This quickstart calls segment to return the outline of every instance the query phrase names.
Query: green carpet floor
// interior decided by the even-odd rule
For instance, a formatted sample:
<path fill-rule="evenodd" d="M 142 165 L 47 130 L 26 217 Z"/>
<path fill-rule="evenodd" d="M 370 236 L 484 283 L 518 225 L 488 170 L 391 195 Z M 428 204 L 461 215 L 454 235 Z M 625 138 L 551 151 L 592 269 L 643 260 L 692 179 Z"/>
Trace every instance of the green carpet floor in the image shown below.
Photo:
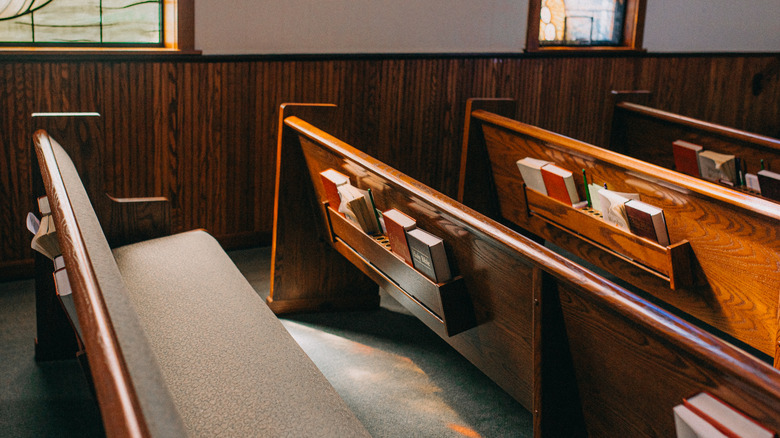
<path fill-rule="evenodd" d="M 382 294 L 382 304 L 378 310 L 359 312 L 301 314 L 282 318 L 283 324 L 317 365 L 374 437 L 532 437 L 532 417 L 527 411 L 390 297 Z M 87 437 L 103 435 L 99 413 L 76 360 L 38 364 L 33 361 L 35 328 L 33 281 L 0 283 L 0 421 L 0 436 L 19 437 Z M 270 247 L 229 252 L 232 258 L 261 296 L 268 296 Z"/>

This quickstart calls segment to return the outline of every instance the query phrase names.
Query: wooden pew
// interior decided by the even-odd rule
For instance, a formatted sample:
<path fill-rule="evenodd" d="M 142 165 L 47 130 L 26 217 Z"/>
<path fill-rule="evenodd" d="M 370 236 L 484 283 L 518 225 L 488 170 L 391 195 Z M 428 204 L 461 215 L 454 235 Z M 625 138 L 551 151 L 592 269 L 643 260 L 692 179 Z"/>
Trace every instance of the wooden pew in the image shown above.
<path fill-rule="evenodd" d="M 227 434 L 238 436 L 370 436 L 360 422 L 264 302 L 213 237 L 201 229 L 140 241 L 111 249 L 106 236 L 113 221 L 102 225 L 98 213 L 104 193 L 99 193 L 93 204 L 89 193 L 93 178 L 80 176 L 78 167 L 64 148 L 44 130 L 38 130 L 32 138 L 39 168 L 40 186 L 44 188 L 51 210 L 72 296 L 84 349 L 107 436 L 215 436 Z M 93 156 L 88 149 L 76 162 Z M 129 214 L 144 210 L 132 208 L 123 210 Z M 58 287 L 65 281 L 58 277 Z"/>
<path fill-rule="evenodd" d="M 484 211 L 495 218 L 502 218 L 542 239 L 547 240 L 641 289 L 670 306 L 696 318 L 713 328 L 756 350 L 758 355 L 778 360 L 778 307 L 780 276 L 780 208 L 777 204 L 552 133 L 482 109 L 500 107 L 508 116 L 513 107 L 509 100 L 469 100 L 459 199 Z M 664 209 L 672 245 L 665 247 L 622 231 L 586 214 L 525 188 L 515 162 L 527 156 L 553 161 L 575 173 L 579 193 L 585 198 L 580 169 L 586 169 L 590 182 L 607 183 L 612 190 L 640 193 L 643 200 Z M 485 183 L 486 175 L 492 175 L 492 181 Z"/>
<path fill-rule="evenodd" d="M 661 110 L 631 101 L 636 99 L 637 94 L 628 92 L 613 92 L 614 106 L 609 149 L 669 169 L 674 169 L 675 165 L 672 153 L 672 143 L 677 140 L 684 140 L 702 146 L 706 149 L 721 153 L 735 155 L 745 161 L 747 172 L 755 174 L 761 169 L 760 165 L 762 158 L 767 169 L 780 170 L 780 139 L 773 138 Z"/>
<path fill-rule="evenodd" d="M 341 141 L 321 128 L 335 112 L 333 106 L 289 104 L 281 106 L 276 185 L 271 306 L 278 312 L 375 305 L 376 287 L 380 286 L 533 413 L 535 437 L 582 436 L 674 436 L 672 408 L 697 392 L 708 391 L 771 428 L 780 431 L 780 373 L 763 362 L 560 256 L 507 227 L 451 199 Z M 458 272 L 455 281 L 435 285 L 344 219 L 329 206 L 318 172 L 331 168 L 348 175 L 355 186 L 372 189 L 378 209 L 396 208 L 418 219 L 418 226 L 446 239 L 451 264 Z M 459 318 L 453 331 L 447 305 L 437 307 L 443 314 L 432 312 L 427 293 L 438 290 L 440 303 L 473 310 L 473 320 Z M 466 295 L 450 302 L 450 286 L 459 283 Z M 357 275 L 349 267 L 358 268 L 364 275 Z"/>
<path fill-rule="evenodd" d="M 35 113 L 31 115 L 32 134 L 42 129 L 61 141 L 65 149 L 72 157 L 77 170 L 82 176 L 84 187 L 93 202 L 96 213 L 101 223 L 107 224 L 105 234 L 112 247 L 170 234 L 170 204 L 167 198 L 159 197 L 115 198 L 107 193 L 104 177 L 103 158 L 105 151 L 103 136 L 103 120 L 98 112 L 72 112 L 68 113 Z M 51 274 L 53 267 L 52 261 L 37 252 L 33 255 L 36 291 L 36 317 L 37 333 L 35 341 L 36 360 L 42 361 L 73 358 L 78 349 L 77 340 L 61 307 L 57 301 Z M 46 194 L 39 168 L 33 166 L 31 174 L 31 184 L 33 200 Z M 37 163 L 35 152 L 31 147 L 31 163 Z M 31 205 L 31 211 L 37 211 L 37 207 Z"/>

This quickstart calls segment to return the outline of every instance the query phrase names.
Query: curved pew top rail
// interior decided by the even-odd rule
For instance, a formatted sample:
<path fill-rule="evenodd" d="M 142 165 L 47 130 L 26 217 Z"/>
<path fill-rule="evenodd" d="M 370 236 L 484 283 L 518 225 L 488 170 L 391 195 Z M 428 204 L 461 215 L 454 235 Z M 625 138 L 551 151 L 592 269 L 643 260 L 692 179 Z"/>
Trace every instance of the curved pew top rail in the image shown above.
<path fill-rule="evenodd" d="M 275 282 L 279 281 L 279 299 L 307 300 L 311 292 L 318 300 L 324 286 L 335 287 L 331 271 L 311 269 L 344 260 L 322 249 L 334 245 L 328 234 L 326 198 L 317 174 L 330 167 L 349 176 L 356 185 L 373 188 L 378 208 L 398 208 L 417 215 L 418 226 L 430 229 L 451 244 L 451 261 L 462 275 L 477 314 L 477 326 L 450 337 L 437 330 L 446 341 L 533 412 L 535 436 L 581 436 L 590 426 L 580 429 L 582 411 L 592 411 L 586 417 L 631 416 L 638 429 L 661 430 L 660 437 L 673 432 L 672 407 L 697 392 L 709 391 L 772 429 L 780 430 L 780 374 L 773 368 L 720 339 L 692 325 L 476 211 L 457 202 L 355 148 L 319 128 L 324 110 L 332 115 L 333 107 L 314 107 L 303 104 L 282 105 L 280 118 L 274 247 Z M 618 338 L 618 348 L 599 349 L 599 342 L 573 345 L 574 334 L 560 315 L 560 306 L 573 307 L 558 297 L 567 294 L 589 304 L 582 319 L 587 336 Z M 588 390 L 598 384 L 591 371 L 610 372 L 598 362 L 607 357 L 620 361 L 624 358 L 637 368 L 614 370 L 622 391 L 617 397 Z M 639 336 L 622 336 L 600 329 L 605 317 L 616 319 L 627 330 L 639 331 Z M 309 276 L 320 277 L 320 283 L 301 293 L 298 264 L 304 264 Z M 318 238 L 295 242 L 295 234 L 320 227 Z M 567 347 L 574 351 L 588 350 L 592 353 L 565 360 Z M 358 282 L 357 277 L 343 277 L 341 285 Z M 527 283 L 523 267 L 531 265 L 532 273 Z M 504 293 L 497 294 L 493 283 L 500 281 Z M 435 331 L 435 325 L 413 313 Z M 525 394 L 525 385 L 531 386 L 532 394 Z M 566 367 L 573 367 L 574 380 Z M 636 390 L 639 380 L 644 391 Z M 306 192 L 296 190 L 306 185 Z"/>
<path fill-rule="evenodd" d="M 114 259 L 94 214 L 82 214 L 85 208 L 91 210 L 89 200 L 77 174 L 72 170 L 73 164 L 60 168 L 60 162 L 71 160 L 55 140 L 41 129 L 35 133 L 33 140 L 44 184 L 56 225 L 58 240 L 63 253 L 82 331 L 98 400 L 104 412 L 110 412 L 102 417 L 107 435 L 137 437 L 162 435 L 185 436 L 184 427 L 173 404 L 154 356 L 143 335 L 143 331 L 129 301 L 122 297 L 123 283 L 110 283 L 119 293 L 108 293 L 99 286 L 105 281 L 112 282 L 111 277 L 120 278 L 116 265 L 105 261 Z M 133 342 L 120 343 L 120 336 Z M 116 271 L 114 277 L 105 271 L 112 269 Z M 135 385 L 142 385 L 141 391 Z"/>
<path fill-rule="evenodd" d="M 686 313 L 770 357 L 779 360 L 778 301 L 780 297 L 780 208 L 779 204 L 560 135 L 495 113 L 482 108 L 504 109 L 504 114 L 512 114 L 511 100 L 471 99 L 469 105 L 462 160 L 460 200 L 485 212 L 488 216 L 507 220 L 563 248 L 647 292 L 674 308 Z M 608 181 L 611 190 L 639 193 L 643 200 L 664 210 L 671 243 L 688 241 L 691 256 L 683 259 L 690 273 L 690 281 L 678 287 L 633 263 L 608 252 L 604 247 L 622 248 L 623 240 L 616 240 L 617 233 L 600 232 L 603 248 L 573 232 L 558 229 L 528 211 L 532 196 L 526 196 L 516 161 L 528 156 L 553 162 L 576 173 L 585 168 L 590 182 L 600 184 Z M 574 179 L 579 192 L 584 193 L 582 177 Z"/>

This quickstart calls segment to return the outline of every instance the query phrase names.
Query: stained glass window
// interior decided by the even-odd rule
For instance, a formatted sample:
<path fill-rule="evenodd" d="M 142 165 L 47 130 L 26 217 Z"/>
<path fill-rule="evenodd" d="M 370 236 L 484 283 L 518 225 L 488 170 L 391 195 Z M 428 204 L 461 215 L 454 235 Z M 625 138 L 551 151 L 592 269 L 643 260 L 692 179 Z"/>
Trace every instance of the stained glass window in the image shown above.
<path fill-rule="evenodd" d="M 157 46 L 162 45 L 162 0 L 0 0 L 0 44 L 11 45 L 84 45 L 88 46 L 101 45 L 132 45 Z"/>
<path fill-rule="evenodd" d="M 625 0 L 541 0 L 539 32 L 539 42 L 540 46 L 551 45 L 563 45 L 567 46 L 586 45 L 616 45 L 621 43 L 625 10 Z"/>

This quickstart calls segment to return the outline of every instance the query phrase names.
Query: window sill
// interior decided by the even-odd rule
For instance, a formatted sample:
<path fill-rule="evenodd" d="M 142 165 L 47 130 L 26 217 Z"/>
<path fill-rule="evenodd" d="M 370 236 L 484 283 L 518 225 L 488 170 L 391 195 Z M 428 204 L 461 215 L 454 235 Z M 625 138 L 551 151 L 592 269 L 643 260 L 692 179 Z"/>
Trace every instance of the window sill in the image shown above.
<path fill-rule="evenodd" d="M 86 58 L 95 59 L 106 58 L 110 59 L 127 58 L 163 57 L 194 56 L 203 54 L 200 50 L 183 50 L 167 48 L 135 48 L 131 47 L 125 48 L 67 47 L 0 47 L 0 61 L 12 58 L 22 60 L 41 58 L 51 59 L 58 58 L 68 60 Z"/>

